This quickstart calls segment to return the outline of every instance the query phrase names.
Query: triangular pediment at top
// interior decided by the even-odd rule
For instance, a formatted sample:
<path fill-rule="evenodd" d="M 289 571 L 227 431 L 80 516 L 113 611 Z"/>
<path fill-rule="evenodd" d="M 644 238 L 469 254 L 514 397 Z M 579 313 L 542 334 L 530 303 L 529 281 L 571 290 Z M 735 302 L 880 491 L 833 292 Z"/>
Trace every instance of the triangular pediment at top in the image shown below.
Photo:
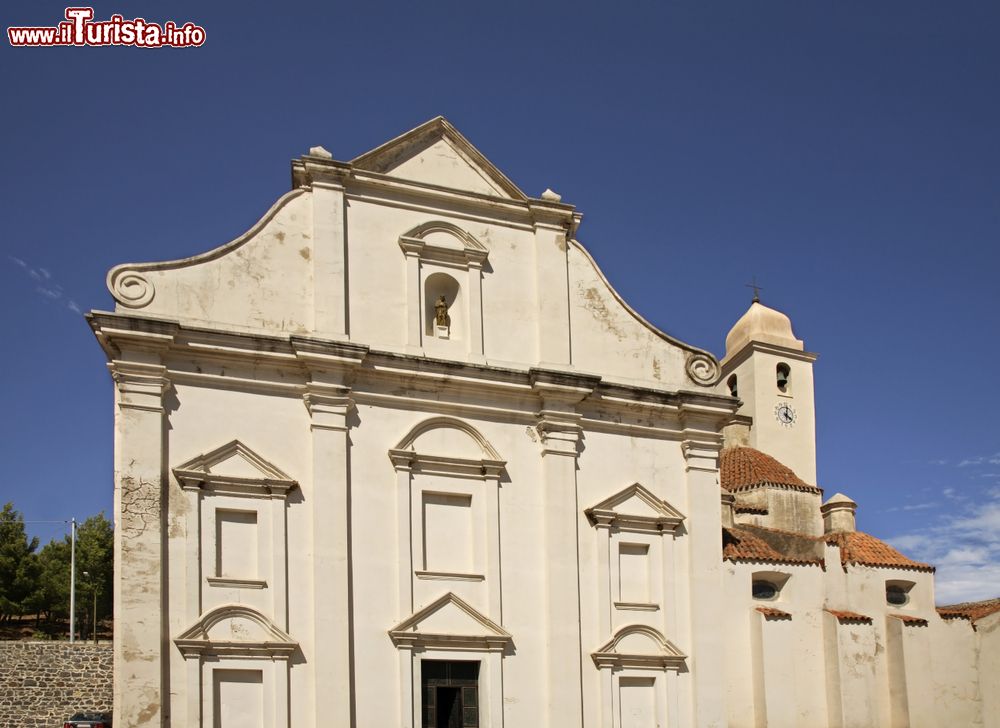
<path fill-rule="evenodd" d="M 458 645 L 480 646 L 485 648 L 500 647 L 510 642 L 512 638 L 508 632 L 453 593 L 449 592 L 414 614 L 389 631 L 390 636 L 396 644 L 419 644 L 435 646 Z"/>
<path fill-rule="evenodd" d="M 190 459 L 173 470 L 176 477 L 182 482 L 228 482 L 261 483 L 291 487 L 297 484 L 286 473 L 238 440 L 234 440 L 218 448 Z"/>
<path fill-rule="evenodd" d="M 524 193 L 445 119 L 439 116 L 392 140 L 352 160 L 351 164 L 356 169 L 374 172 L 416 182 L 496 197 L 501 197 L 522 201 L 527 199 Z"/>
<path fill-rule="evenodd" d="M 596 522 L 611 523 L 615 522 L 641 524 L 671 528 L 678 526 L 685 518 L 680 512 L 668 503 L 658 498 L 650 491 L 639 483 L 634 483 L 586 510 L 590 518 Z"/>

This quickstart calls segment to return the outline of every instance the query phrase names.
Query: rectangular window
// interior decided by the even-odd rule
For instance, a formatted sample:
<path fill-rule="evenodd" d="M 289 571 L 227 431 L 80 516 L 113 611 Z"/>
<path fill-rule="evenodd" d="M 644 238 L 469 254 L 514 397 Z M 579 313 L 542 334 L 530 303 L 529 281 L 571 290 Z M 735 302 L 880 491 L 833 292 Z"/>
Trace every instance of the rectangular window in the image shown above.
<path fill-rule="evenodd" d="M 422 699 L 422 728 L 479 728 L 478 680 L 480 663 L 471 661 L 455 661 L 421 660 Z"/>
<path fill-rule="evenodd" d="M 225 510 L 219 508 L 216 512 L 216 576 L 244 579 L 252 579 L 258 577 L 258 548 L 257 515 L 256 511 Z"/>
<path fill-rule="evenodd" d="M 217 669 L 213 671 L 214 728 L 264 728 L 263 715 L 263 691 L 262 670 L 229 670 Z"/>
<path fill-rule="evenodd" d="M 619 595 L 620 601 L 632 603 L 649 603 L 651 598 L 650 590 L 649 544 L 621 543 L 619 547 L 619 582 L 620 586 Z"/>
<path fill-rule="evenodd" d="M 471 495 L 423 492 L 423 512 L 424 570 L 430 571 L 454 573 L 472 573 L 474 566 Z"/>
<path fill-rule="evenodd" d="M 620 677 L 619 684 L 620 728 L 656 728 L 656 713 L 655 678 Z"/>

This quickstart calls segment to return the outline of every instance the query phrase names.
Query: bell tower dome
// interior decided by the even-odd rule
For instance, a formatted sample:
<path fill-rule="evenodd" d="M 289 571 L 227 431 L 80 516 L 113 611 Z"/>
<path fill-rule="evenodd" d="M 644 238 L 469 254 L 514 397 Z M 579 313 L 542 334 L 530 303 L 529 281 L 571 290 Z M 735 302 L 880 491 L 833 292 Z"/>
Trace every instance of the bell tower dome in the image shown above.
<path fill-rule="evenodd" d="M 726 336 L 726 352 L 722 362 L 722 382 L 728 392 L 742 400 L 738 414 L 752 418 L 747 445 L 770 455 L 793 470 L 801 479 L 811 484 L 816 484 L 815 412 L 813 378 L 813 363 L 818 355 L 806 351 L 802 340 L 796 338 L 789 317 L 783 313 L 762 304 L 756 294 L 751 305 Z"/>

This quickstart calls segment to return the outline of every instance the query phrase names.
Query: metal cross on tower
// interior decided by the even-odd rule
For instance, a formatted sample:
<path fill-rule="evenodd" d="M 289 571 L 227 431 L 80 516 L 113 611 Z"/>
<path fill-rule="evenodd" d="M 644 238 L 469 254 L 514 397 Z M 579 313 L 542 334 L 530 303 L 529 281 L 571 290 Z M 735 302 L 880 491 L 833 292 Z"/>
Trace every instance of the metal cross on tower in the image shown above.
<path fill-rule="evenodd" d="M 745 284 L 746 287 L 752 288 L 754 292 L 753 301 L 755 304 L 760 302 L 759 292 L 763 289 L 756 282 L 756 278 L 757 277 L 753 276 L 751 284 Z"/>

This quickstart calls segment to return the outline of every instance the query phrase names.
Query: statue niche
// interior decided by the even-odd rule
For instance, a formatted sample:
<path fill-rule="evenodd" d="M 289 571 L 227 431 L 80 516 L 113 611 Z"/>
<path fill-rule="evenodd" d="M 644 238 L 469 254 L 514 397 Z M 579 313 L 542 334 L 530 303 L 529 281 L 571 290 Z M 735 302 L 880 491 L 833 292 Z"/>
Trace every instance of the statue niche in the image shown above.
<path fill-rule="evenodd" d="M 428 338 L 444 340 L 462 339 L 463 318 L 461 314 L 462 310 L 462 292 L 458 281 L 449 274 L 442 272 L 435 272 L 427 276 L 424 283 L 425 317 L 425 333 Z"/>

